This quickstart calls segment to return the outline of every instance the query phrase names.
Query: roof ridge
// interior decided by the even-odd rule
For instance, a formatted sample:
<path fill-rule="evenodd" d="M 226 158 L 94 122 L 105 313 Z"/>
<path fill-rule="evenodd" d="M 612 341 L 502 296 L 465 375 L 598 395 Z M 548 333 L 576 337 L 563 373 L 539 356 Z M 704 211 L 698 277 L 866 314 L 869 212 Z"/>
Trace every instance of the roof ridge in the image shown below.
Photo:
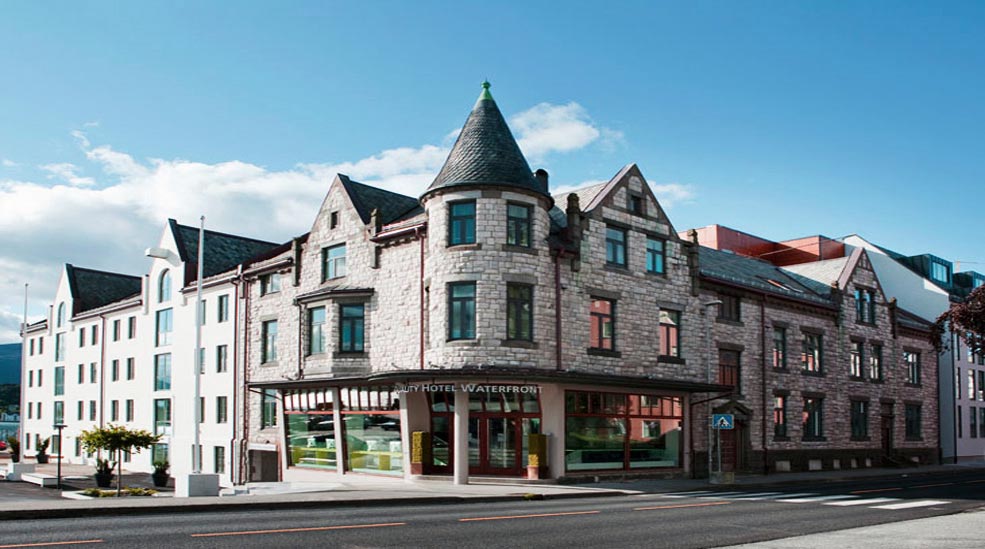
<path fill-rule="evenodd" d="M 254 242 L 262 244 L 266 244 L 277 245 L 277 243 L 240 235 L 207 229 L 203 230 L 207 234 L 211 234 L 217 236 L 221 236 Z M 175 225 L 178 227 L 193 230 L 197 232 L 200 230 L 199 227 L 184 225 L 175 221 Z"/>
<path fill-rule="evenodd" d="M 80 271 L 86 271 L 94 273 L 103 274 L 122 277 L 140 279 L 143 277 L 140 275 L 132 275 L 128 274 L 102 270 L 85 267 L 81 267 L 68 263 L 65 264 L 73 270 Z"/>

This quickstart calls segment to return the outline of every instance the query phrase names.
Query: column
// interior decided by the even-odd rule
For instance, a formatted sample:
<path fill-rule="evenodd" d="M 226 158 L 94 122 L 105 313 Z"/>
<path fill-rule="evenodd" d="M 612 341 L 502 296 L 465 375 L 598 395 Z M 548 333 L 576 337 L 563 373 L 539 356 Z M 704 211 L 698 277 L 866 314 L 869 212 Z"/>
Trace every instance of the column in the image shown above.
<path fill-rule="evenodd" d="M 343 474 L 345 459 L 343 452 L 344 447 L 343 445 L 344 435 L 343 431 L 344 427 L 342 420 L 340 411 L 342 405 L 339 387 L 331 387 L 332 403 L 332 415 L 333 419 L 336 460 L 336 473 L 340 478 Z"/>
<path fill-rule="evenodd" d="M 456 387 L 454 407 L 454 459 L 453 466 L 454 484 L 468 484 L 469 451 L 468 439 L 469 424 L 469 394 L 460 387 Z"/>

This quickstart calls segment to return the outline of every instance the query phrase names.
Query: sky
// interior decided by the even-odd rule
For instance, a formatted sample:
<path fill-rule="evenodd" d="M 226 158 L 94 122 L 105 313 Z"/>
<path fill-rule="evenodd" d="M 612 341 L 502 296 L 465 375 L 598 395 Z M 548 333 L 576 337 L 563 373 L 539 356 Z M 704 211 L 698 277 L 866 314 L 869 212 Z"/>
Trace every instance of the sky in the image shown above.
<path fill-rule="evenodd" d="M 35 2 L 9 0 L 0 4 L 0 343 L 18 341 L 25 283 L 29 283 L 29 320 L 45 316 L 64 264 L 142 275 L 149 265 L 142 250 L 156 244 L 169 217 L 193 226 L 203 213 L 211 229 L 280 242 L 307 231 L 335 173 L 416 197 L 434 178 L 486 79 L 532 167 L 548 169 L 555 192 L 609 179 L 629 162 L 638 164 L 678 230 L 718 223 L 778 241 L 817 233 L 835 238 L 855 233 L 905 254 L 932 253 L 961 263 L 960 270 L 985 270 L 985 252 L 979 239 L 985 184 L 981 131 L 985 124 L 985 2 L 564 2 L 414 2 L 382 1 L 352 2 Z"/>

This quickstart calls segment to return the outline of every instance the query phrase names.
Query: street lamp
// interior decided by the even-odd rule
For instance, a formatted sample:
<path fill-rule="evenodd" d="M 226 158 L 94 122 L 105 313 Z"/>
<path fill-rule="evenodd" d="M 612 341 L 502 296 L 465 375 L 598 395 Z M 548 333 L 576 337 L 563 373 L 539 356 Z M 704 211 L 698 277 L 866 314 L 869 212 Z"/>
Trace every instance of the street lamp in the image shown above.
<path fill-rule="evenodd" d="M 706 320 L 706 341 L 708 346 L 706 357 L 706 380 L 708 384 L 712 384 L 712 374 L 711 359 L 713 344 L 711 332 L 712 323 L 711 308 L 719 306 L 724 303 L 720 300 L 716 300 L 703 303 Z M 712 480 L 712 435 L 711 412 L 712 401 L 709 400 L 707 451 L 707 455 L 709 482 Z"/>
<path fill-rule="evenodd" d="M 66 425 L 61 423 L 56 423 L 52 427 L 57 430 L 58 449 L 57 464 L 57 489 L 61 489 L 62 472 L 61 471 L 63 449 L 62 444 L 63 440 L 62 436 L 62 432 Z"/>

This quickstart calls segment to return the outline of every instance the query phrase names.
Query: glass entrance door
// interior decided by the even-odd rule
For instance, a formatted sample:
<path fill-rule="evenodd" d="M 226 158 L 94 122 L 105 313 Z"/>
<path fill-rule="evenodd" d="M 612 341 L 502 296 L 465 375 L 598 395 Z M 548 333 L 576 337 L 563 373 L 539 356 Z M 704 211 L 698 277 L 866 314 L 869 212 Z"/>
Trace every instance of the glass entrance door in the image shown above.
<path fill-rule="evenodd" d="M 470 473 L 512 475 L 520 476 L 522 451 L 520 425 L 520 419 L 504 416 L 489 416 L 487 417 L 472 417 L 469 421 L 469 463 Z"/>

